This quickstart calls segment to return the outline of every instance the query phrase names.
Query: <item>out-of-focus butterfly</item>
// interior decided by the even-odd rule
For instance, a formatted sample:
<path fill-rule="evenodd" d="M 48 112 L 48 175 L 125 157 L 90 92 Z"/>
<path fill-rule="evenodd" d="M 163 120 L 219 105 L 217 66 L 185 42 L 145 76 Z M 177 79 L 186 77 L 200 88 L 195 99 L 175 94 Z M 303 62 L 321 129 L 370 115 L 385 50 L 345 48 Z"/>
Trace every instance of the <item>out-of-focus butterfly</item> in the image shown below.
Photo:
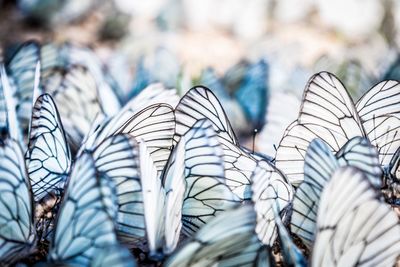
<path fill-rule="evenodd" d="M 223 77 L 219 79 L 214 70 L 210 68 L 203 71 L 198 83 L 211 88 L 216 95 L 227 109 L 230 120 L 234 122 L 234 127 L 240 134 L 248 135 L 253 133 L 253 129 L 261 130 L 265 121 L 265 115 L 268 102 L 268 87 L 267 83 L 268 75 L 268 68 L 267 64 L 263 59 L 255 63 L 251 63 L 244 61 L 240 62 L 227 71 Z M 244 117 L 244 121 L 239 118 Z M 250 127 L 251 131 L 247 131 Z"/>
<path fill-rule="evenodd" d="M 262 130 L 262 131 L 256 134 L 255 145 L 257 150 L 269 156 L 274 157 L 276 152 L 277 146 L 283 135 L 287 126 L 297 118 L 298 114 L 298 110 L 301 103 L 299 98 L 295 95 L 289 92 L 272 92 L 269 99 L 269 103 L 268 107 L 266 111 L 266 116 L 265 125 Z M 285 107 L 284 112 L 282 110 L 283 107 Z"/>
<path fill-rule="evenodd" d="M 313 266 L 347 265 L 352 266 L 393 266 L 400 252 L 400 227 L 398 218 L 388 205 L 380 200 L 380 194 L 370 183 L 367 177 L 360 171 L 353 167 L 342 167 L 335 172 L 323 191 L 320 200 L 316 225 L 316 234 L 312 252 L 311 262 Z"/>
<path fill-rule="evenodd" d="M 272 266 L 272 261 L 269 249 L 260 243 L 254 230 L 256 222 L 256 215 L 251 205 L 245 205 L 238 208 L 227 211 L 219 215 L 201 228 L 191 240 L 175 252 L 166 262 L 164 266 L 180 266 L 178 267 L 191 266 Z"/>
<path fill-rule="evenodd" d="M 347 142 L 334 156 L 330 149 L 321 139 L 314 139 L 310 144 L 305 155 L 304 172 L 304 180 L 300 185 L 296 191 L 293 203 L 293 208 L 291 220 L 291 229 L 293 233 L 300 237 L 309 249 L 312 245 L 315 237 L 316 227 L 316 223 L 318 216 L 318 209 L 321 195 L 326 185 L 335 171 L 342 166 L 351 166 L 356 167 L 363 172 L 371 184 L 377 190 L 381 189 L 382 182 L 381 178 L 382 172 L 380 165 L 376 148 L 371 145 L 367 139 L 360 137 L 354 137 Z"/>
<path fill-rule="evenodd" d="M 114 222 L 117 217 L 117 202 L 114 182 L 105 174 L 98 171 L 95 166 L 95 161 L 91 155 L 87 153 L 83 153 L 75 162 L 70 176 L 67 183 L 67 187 L 60 210 L 56 220 L 56 225 L 50 247 L 48 256 L 48 260 L 53 263 L 64 264 L 70 264 L 76 266 L 90 266 L 98 264 L 101 265 L 98 258 L 102 259 L 106 261 L 115 262 L 124 266 L 134 266 L 135 264 L 129 252 L 119 246 L 114 226 Z"/>
<path fill-rule="evenodd" d="M 0 255 L 0 261 L 5 264 L 13 264 L 27 256 L 34 251 L 37 240 L 35 233 L 35 227 L 33 215 L 33 201 L 31 193 L 28 175 L 26 171 L 23 153 L 18 143 L 9 137 L 5 139 L 0 139 L 0 208 L 1 212 L 0 221 Z"/>
<path fill-rule="evenodd" d="M 398 131 L 400 124 L 400 108 L 398 104 L 400 100 L 400 87 L 397 81 L 384 81 L 376 85 L 365 94 L 355 105 L 342 84 L 333 74 L 322 72 L 313 76 L 306 86 L 298 119 L 289 125 L 279 145 L 276 155 L 276 166 L 286 174 L 292 183 L 297 186 L 304 180 L 304 156 L 309 143 L 315 138 L 319 138 L 326 142 L 332 151 L 337 152 L 351 138 L 357 136 L 368 138 L 372 145 L 378 149 L 380 163 L 383 168 L 389 164 L 395 152 L 400 145 L 400 138 Z"/>
<path fill-rule="evenodd" d="M 37 64 L 40 59 L 40 48 L 39 44 L 33 41 L 29 41 L 19 46 L 12 56 L 6 58 L 5 65 L 8 76 L 10 81 L 10 85 L 13 89 L 13 96 L 15 99 L 15 104 L 17 112 L 17 117 L 21 126 L 25 130 L 27 130 L 29 126 L 30 117 L 32 109 L 34 86 L 35 88 L 35 79 L 37 79 Z"/>
<path fill-rule="evenodd" d="M 20 10 L 26 18 L 46 25 L 49 23 L 56 25 L 67 23 L 80 20 L 92 10 L 97 6 L 97 2 L 92 0 L 83 2 L 77 1 L 71 1 L 67 2 L 56 0 L 57 1 L 36 0 L 32 1 L 22 0 L 18 0 L 17 5 Z"/>
<path fill-rule="evenodd" d="M 180 74 L 181 67 L 176 55 L 171 51 L 164 47 L 157 47 L 154 51 L 148 54 L 141 56 L 138 60 L 135 67 L 135 72 L 133 84 L 131 89 L 127 96 L 128 99 L 134 97 L 151 84 L 156 83 L 162 83 L 165 87 L 170 88 L 175 88 L 178 84 L 178 78 Z"/>

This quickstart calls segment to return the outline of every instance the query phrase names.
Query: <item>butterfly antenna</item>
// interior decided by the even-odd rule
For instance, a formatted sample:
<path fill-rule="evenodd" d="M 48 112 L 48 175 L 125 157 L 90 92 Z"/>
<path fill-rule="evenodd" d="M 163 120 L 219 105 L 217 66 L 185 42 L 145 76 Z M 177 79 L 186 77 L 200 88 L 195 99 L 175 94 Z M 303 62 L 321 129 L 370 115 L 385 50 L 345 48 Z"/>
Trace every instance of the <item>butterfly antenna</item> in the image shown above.
<path fill-rule="evenodd" d="M 255 145 L 256 137 L 258 130 L 256 129 L 254 129 L 253 136 L 253 142 L 252 151 L 254 155 L 255 149 Z"/>

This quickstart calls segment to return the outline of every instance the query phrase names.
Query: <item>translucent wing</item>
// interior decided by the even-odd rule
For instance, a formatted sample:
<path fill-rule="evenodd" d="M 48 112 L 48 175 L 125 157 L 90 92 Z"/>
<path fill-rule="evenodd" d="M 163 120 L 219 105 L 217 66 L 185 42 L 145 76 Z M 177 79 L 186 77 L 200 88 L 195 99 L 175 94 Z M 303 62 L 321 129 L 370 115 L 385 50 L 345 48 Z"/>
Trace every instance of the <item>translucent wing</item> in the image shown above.
<path fill-rule="evenodd" d="M 178 141 L 180 136 L 186 133 L 198 120 L 206 118 L 212 122 L 216 132 L 223 138 L 238 146 L 237 138 L 234 133 L 227 116 L 224 111 L 219 101 L 215 96 L 207 87 L 197 86 L 188 91 L 181 99 L 175 110 L 175 115 L 177 124 L 176 127 L 176 134 L 175 141 Z"/>
<path fill-rule="evenodd" d="M 142 184 L 140 179 L 139 156 L 139 146 L 134 138 L 126 134 L 117 134 L 107 138 L 96 147 L 91 153 L 95 161 L 95 166 L 99 172 L 106 174 L 114 183 L 116 188 L 116 193 L 118 205 L 118 212 L 116 222 L 116 228 L 119 238 L 126 244 L 130 246 L 134 246 L 145 238 L 146 234 L 145 229 L 145 223 Z"/>
<path fill-rule="evenodd" d="M 165 229 L 164 228 L 164 214 L 165 192 L 160 179 L 157 174 L 157 171 L 148 151 L 145 142 L 139 142 L 140 160 L 140 169 L 141 181 L 143 189 L 143 200 L 145 212 L 145 221 L 148 245 L 151 257 L 157 257 L 159 251 L 157 251 L 163 247 L 163 241 Z"/>
<path fill-rule="evenodd" d="M 356 167 L 364 173 L 375 188 L 379 190 L 382 186 L 382 169 L 379 161 L 378 152 L 376 148 L 372 146 L 368 139 L 361 137 L 354 137 L 347 142 L 338 152 L 336 156 L 339 162 L 340 166 L 350 165 Z"/>
<path fill-rule="evenodd" d="M 219 137 L 218 139 L 223 149 L 223 156 L 225 172 L 226 182 L 232 192 L 236 194 L 240 199 L 245 200 L 251 199 L 251 177 L 255 168 L 257 164 L 257 160 L 242 148 L 235 145 L 231 143 L 222 137 Z"/>
<path fill-rule="evenodd" d="M 18 119 L 17 120 L 16 106 L 16 102 L 14 96 L 14 88 L 10 85 L 8 77 L 4 68 L 4 66 L 1 66 L 0 100 L 2 104 L 0 107 L 0 132 L 1 136 L 5 139 L 8 137 L 20 143 L 21 147 L 25 148 L 25 145 Z"/>
<path fill-rule="evenodd" d="M 181 217 L 182 219 L 182 206 L 186 187 L 185 176 L 185 142 L 183 138 L 182 141 L 178 143 L 172 151 L 167 163 L 166 168 L 162 176 L 163 185 L 166 193 L 165 206 L 165 244 L 164 253 L 169 254 L 174 250 L 179 240 L 182 226 Z"/>
<path fill-rule="evenodd" d="M 303 101 L 297 121 L 295 124 L 290 125 L 279 145 L 276 155 L 276 166 L 285 173 L 293 184 L 298 185 L 304 178 L 303 168 L 304 162 L 304 154 L 309 143 L 315 138 L 323 139 L 335 153 L 351 138 L 355 136 L 365 136 L 363 128 L 355 107 L 348 93 L 338 79 L 331 74 L 326 72 L 322 72 L 313 76 L 308 83 L 304 92 Z"/>
<path fill-rule="evenodd" d="M 368 137 L 372 145 L 373 145 L 377 148 L 379 155 L 379 161 L 383 168 L 387 168 L 387 167 L 400 144 L 400 118 L 396 116 L 382 116 L 378 117 L 375 117 L 370 120 L 364 122 L 363 125 L 366 131 Z"/>
<path fill-rule="evenodd" d="M 76 161 L 74 165 L 68 181 L 67 187 L 57 219 L 55 232 L 52 240 L 48 258 L 52 262 L 59 262 L 67 264 L 86 266 L 96 257 L 96 250 L 117 244 L 117 240 L 114 227 L 114 221 L 117 215 L 117 202 L 115 196 L 115 190 L 113 182 L 106 176 L 102 175 L 96 171 L 95 162 L 89 154 L 83 153 Z"/>
<path fill-rule="evenodd" d="M 33 109 L 30 132 L 30 136 L 27 155 L 26 156 L 27 168 L 32 187 L 34 198 L 37 203 L 49 194 L 54 193 L 58 196 L 61 196 L 65 181 L 68 175 L 71 163 L 71 155 L 64 131 L 57 108 L 50 95 L 44 94 L 37 99 Z"/>
<path fill-rule="evenodd" d="M 14 141 L 10 139 L 0 140 L 0 208 L 1 212 L 0 221 L 0 261 L 6 264 L 10 264 L 15 261 L 28 255 L 35 243 L 33 219 L 33 207 L 29 184 L 28 176 L 26 172 L 23 154 L 18 144 Z"/>
<path fill-rule="evenodd" d="M 97 92 L 96 82 L 87 69 L 80 66 L 72 66 L 71 68 L 65 69 L 53 69 L 53 71 L 47 80 L 43 81 L 44 90 L 52 96 L 57 105 L 69 141 L 73 150 L 77 151 L 86 133 L 89 132 L 91 125 L 97 114 L 102 112 L 100 104 L 98 99 Z"/>
<path fill-rule="evenodd" d="M 177 105 L 179 98 L 176 91 L 165 88 L 161 83 L 155 83 L 148 86 L 136 96 L 126 103 L 118 113 L 115 117 L 119 117 L 120 124 L 126 121 L 131 117 L 141 110 L 151 105 L 162 103 L 168 104 L 173 107 Z"/>
<path fill-rule="evenodd" d="M 154 104 L 144 109 L 136 114 L 130 119 L 123 124 L 120 128 L 116 130 L 116 133 L 127 133 L 145 142 L 154 163 L 159 173 L 163 170 L 169 156 L 173 142 L 173 137 L 175 133 L 175 117 L 174 112 L 171 106 L 167 104 Z"/>
<path fill-rule="evenodd" d="M 257 253 L 251 253 L 241 254 L 251 247 L 257 252 L 261 246 L 255 235 L 254 231 L 256 216 L 252 206 L 246 205 L 236 209 L 227 211 L 219 215 L 205 225 L 197 232 L 192 241 L 183 246 L 168 259 L 165 266 L 183 267 L 184 266 L 231 266 L 229 258 L 238 255 L 243 255 L 236 263 L 242 261 L 248 264 L 240 264 L 240 266 L 252 266 L 257 257 Z"/>
<path fill-rule="evenodd" d="M 121 107 L 120 103 L 124 97 L 122 90 L 118 85 L 113 79 L 99 58 L 94 51 L 89 48 L 85 47 L 80 47 L 76 45 L 72 45 L 71 43 L 65 43 L 61 48 L 61 52 L 63 57 L 65 58 L 69 65 L 78 65 L 85 66 L 94 78 L 98 89 L 98 97 L 103 110 L 109 117 L 115 114 L 119 111 Z"/>
<path fill-rule="evenodd" d="M 35 77 L 36 65 L 40 58 L 40 48 L 37 43 L 30 41 L 21 45 L 11 58 L 6 64 L 7 73 L 10 75 L 15 83 L 16 91 L 15 93 L 17 101 L 16 106 L 18 118 L 21 122 L 21 126 L 24 128 L 28 128 L 32 106 L 32 100 Z"/>
<path fill-rule="evenodd" d="M 253 180 L 252 189 L 253 193 L 252 198 L 257 215 L 257 220 L 256 231 L 259 239 L 265 244 L 269 246 L 272 246 L 276 238 L 276 228 L 273 211 L 270 203 L 272 200 L 278 203 L 280 211 L 284 217 L 286 217 L 294 194 L 293 189 L 286 179 L 276 168 L 264 161 L 260 161 L 252 176 L 252 182 Z"/>
<path fill-rule="evenodd" d="M 123 112 L 118 114 L 108 121 L 105 126 L 87 140 L 84 147 L 94 147 L 107 137 L 119 133 L 126 133 L 144 141 L 156 166 L 159 173 L 162 171 L 169 156 L 171 148 L 173 144 L 173 137 L 175 133 L 175 116 L 172 107 L 167 104 L 153 104 L 140 111 L 136 111 L 132 116 L 127 119 L 126 118 L 127 113 Z"/>
<path fill-rule="evenodd" d="M 191 235 L 219 213 L 232 208 L 237 205 L 240 200 L 229 188 L 226 183 L 224 172 L 223 157 L 221 148 L 216 134 L 210 121 L 206 120 L 200 120 L 184 135 L 185 147 L 185 168 L 186 190 L 182 211 L 183 231 L 186 235 Z"/>
<path fill-rule="evenodd" d="M 399 221 L 396 214 L 385 204 L 380 201 L 377 193 L 370 184 L 367 178 L 359 171 L 351 167 L 347 167 L 337 170 L 323 192 L 321 197 L 320 206 L 318 211 L 317 232 L 312 254 L 312 266 L 328 266 L 332 265 L 345 266 L 393 266 L 400 252 L 400 228 Z"/>
<path fill-rule="evenodd" d="M 270 201 L 271 206 L 274 215 L 274 219 L 276 223 L 279 240 L 285 266 L 294 266 L 298 267 L 307 266 L 307 262 L 303 254 L 300 250 L 294 243 L 288 231 L 282 222 L 276 202 Z"/>
<path fill-rule="evenodd" d="M 379 164 L 377 152 L 367 139 L 360 137 L 354 137 L 347 142 L 339 151 L 335 157 L 328 146 L 321 139 L 316 139 L 311 142 L 306 154 L 304 169 L 305 179 L 297 189 L 293 203 L 293 212 L 291 220 L 291 226 L 292 232 L 298 235 L 309 248 L 314 240 L 315 226 L 321 194 L 326 184 L 330 179 L 335 170 L 342 166 L 353 166 L 363 171 L 366 176 L 377 189 L 381 189 L 381 181 L 382 171 Z"/>
<path fill-rule="evenodd" d="M 400 118 L 400 108 L 398 104 L 400 101 L 400 85 L 398 81 L 391 80 L 387 80 L 379 83 L 370 89 L 362 98 L 357 101 L 356 108 L 363 123 L 378 117 L 385 116 L 395 116 Z"/>
<path fill-rule="evenodd" d="M 239 88 L 235 93 L 235 97 L 239 103 L 243 110 L 247 119 L 255 129 L 261 129 L 265 122 L 265 114 L 268 103 L 267 94 L 267 87 L 268 65 L 263 59 L 258 62 L 250 65 L 247 69 Z"/>
<path fill-rule="evenodd" d="M 276 148 L 280 141 L 287 126 L 297 118 L 300 105 L 300 101 L 295 95 L 288 93 L 280 92 L 276 92 L 271 94 L 268 107 L 266 113 L 267 118 L 266 119 L 265 125 L 261 132 L 256 136 L 256 146 L 258 150 L 266 154 L 266 155 L 274 157 L 276 152 Z M 282 107 L 286 107 L 283 113 Z"/>
<path fill-rule="evenodd" d="M 339 167 L 339 163 L 327 145 L 321 139 L 314 139 L 309 146 L 306 153 L 304 167 L 304 180 L 300 185 L 296 191 L 293 202 L 293 211 L 291 219 L 291 231 L 300 237 L 305 245 L 310 248 L 312 246 L 315 236 L 315 231 L 317 215 L 321 194 L 326 184 L 329 180 L 333 172 Z"/>

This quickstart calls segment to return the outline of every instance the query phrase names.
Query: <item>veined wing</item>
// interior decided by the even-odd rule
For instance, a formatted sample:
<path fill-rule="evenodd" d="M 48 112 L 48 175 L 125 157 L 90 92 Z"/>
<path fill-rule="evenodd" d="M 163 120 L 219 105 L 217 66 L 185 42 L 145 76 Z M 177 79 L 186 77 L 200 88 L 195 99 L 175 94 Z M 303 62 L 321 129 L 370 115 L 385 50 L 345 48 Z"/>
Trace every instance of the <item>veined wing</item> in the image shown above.
<path fill-rule="evenodd" d="M 35 201 L 38 202 L 51 193 L 55 193 L 60 198 L 65 182 L 68 175 L 71 163 L 71 155 L 59 114 L 57 108 L 50 95 L 44 94 L 37 99 L 33 109 L 30 132 L 30 136 L 26 161 Z"/>
<path fill-rule="evenodd" d="M 227 185 L 225 176 L 223 158 L 223 152 L 211 122 L 207 120 L 200 120 L 184 135 L 185 147 L 185 168 L 186 190 L 182 209 L 183 231 L 186 235 L 191 236 L 203 225 L 219 213 L 235 207 L 241 200 L 231 191 Z"/>
<path fill-rule="evenodd" d="M 373 186 L 378 190 L 380 190 L 382 186 L 382 169 L 380 165 L 378 152 L 376 148 L 370 143 L 368 139 L 361 137 L 354 137 L 347 142 L 338 152 L 336 156 L 341 167 L 348 165 L 356 167 L 360 170 L 363 171 Z"/>
<path fill-rule="evenodd" d="M 164 253 L 169 254 L 176 248 L 180 236 L 182 225 L 182 210 L 183 200 L 186 188 L 185 175 L 185 140 L 183 136 L 181 141 L 175 146 L 171 153 L 162 176 L 162 180 L 165 192 L 166 192 L 165 207 L 165 242 Z"/>
<path fill-rule="evenodd" d="M 18 119 L 17 118 L 16 102 L 14 96 L 14 88 L 10 85 L 8 77 L 3 65 L 1 68 L 0 101 L 3 103 L 0 107 L 0 132 L 1 136 L 5 139 L 8 137 L 14 140 L 19 142 L 22 148 L 26 146 L 25 145 Z"/>
<path fill-rule="evenodd" d="M 1 212 L 0 219 L 0 261 L 6 264 L 10 264 L 28 255 L 35 243 L 33 219 L 33 200 L 30 192 L 29 179 L 26 172 L 23 154 L 20 147 L 16 141 L 10 139 L 0 140 L 0 208 Z"/>
<path fill-rule="evenodd" d="M 157 171 L 148 151 L 145 142 L 140 141 L 139 145 L 140 157 L 140 172 L 143 191 L 143 201 L 145 213 L 145 221 L 148 245 L 150 252 L 150 257 L 159 257 L 158 252 L 163 246 L 163 241 L 165 229 L 164 218 L 165 192 L 160 179 L 157 174 Z"/>
<path fill-rule="evenodd" d="M 144 212 L 143 191 L 140 175 L 139 158 L 139 146 L 134 138 L 126 134 L 117 134 L 107 138 L 96 147 L 91 153 L 98 171 L 108 176 L 114 182 L 116 189 L 116 193 L 118 205 L 118 212 L 116 220 L 116 228 L 118 236 L 123 242 L 129 246 L 134 246 L 145 239 L 146 235 Z"/>
<path fill-rule="evenodd" d="M 115 232 L 114 221 L 117 216 L 117 204 L 115 188 L 113 183 L 107 176 L 103 175 L 96 170 L 95 163 L 91 155 L 87 153 L 83 153 L 76 161 L 73 167 L 68 182 L 67 187 L 59 213 L 56 222 L 56 226 L 48 257 L 51 262 L 84 266 L 89 265 L 97 255 L 95 250 L 118 244 Z"/>
<path fill-rule="evenodd" d="M 363 173 L 352 167 L 344 167 L 336 171 L 330 181 L 326 186 L 322 194 L 318 212 L 317 227 L 317 232 L 312 254 L 312 266 L 342 265 L 351 266 L 393 266 L 400 252 L 400 228 L 399 221 L 396 214 L 384 203 L 379 200 L 379 195 L 366 178 Z"/>
<path fill-rule="evenodd" d="M 144 141 L 152 158 L 158 173 L 161 173 L 168 159 L 173 143 L 173 137 L 175 133 L 175 117 L 174 112 L 171 106 L 167 104 L 154 104 L 144 109 L 136 114 L 130 119 L 123 124 L 120 128 L 116 130 L 116 133 L 126 133 Z"/>
<path fill-rule="evenodd" d="M 7 72 L 12 78 L 15 83 L 16 91 L 15 93 L 17 101 L 16 105 L 17 115 L 23 128 L 27 128 L 29 125 L 30 116 L 32 108 L 32 99 L 35 80 L 36 67 L 37 63 L 40 59 L 40 47 L 36 42 L 30 41 L 21 45 L 15 53 L 6 64 L 6 68 Z"/>
<path fill-rule="evenodd" d="M 229 258 L 244 253 L 247 248 L 251 247 L 258 251 L 261 245 L 255 236 L 254 229 L 256 221 L 256 215 L 251 205 L 246 205 L 236 209 L 230 210 L 218 215 L 212 220 L 198 231 L 191 241 L 181 248 L 167 260 L 165 266 L 183 267 L 186 266 L 231 266 Z M 250 259 L 238 258 L 250 264 L 245 264 L 240 266 L 251 266 L 256 260 L 257 253 L 247 253 L 246 255 L 251 255 L 254 257 Z"/>
<path fill-rule="evenodd" d="M 215 96 L 208 88 L 202 86 L 198 86 L 189 90 L 181 99 L 175 110 L 175 115 L 177 124 L 176 127 L 176 134 L 175 141 L 178 141 L 180 136 L 184 135 L 198 120 L 206 118 L 210 120 L 213 124 L 214 128 L 218 135 L 236 145 L 238 145 L 237 139 L 234 133 L 227 116 L 224 111 L 219 101 Z"/>
<path fill-rule="evenodd" d="M 268 163 L 264 161 L 260 161 L 252 176 L 252 182 L 253 180 L 252 189 L 253 193 L 252 198 L 257 216 L 256 232 L 261 242 L 271 247 L 272 247 L 277 235 L 273 211 L 270 202 L 275 201 L 279 207 L 279 210 L 285 218 L 286 218 L 294 193 L 292 187 L 283 175 L 278 170 Z"/>
<path fill-rule="evenodd" d="M 379 161 L 383 168 L 386 168 L 390 162 L 398 147 L 400 147 L 400 118 L 395 116 L 380 116 L 367 121 L 363 124 L 371 144 L 377 148 L 379 155 Z"/>
<path fill-rule="evenodd" d="M 298 185 L 304 178 L 303 168 L 304 164 L 304 157 L 307 145 L 315 138 L 319 138 L 323 140 L 331 147 L 332 151 L 336 152 L 351 138 L 357 136 L 366 136 L 360 119 L 354 104 L 346 90 L 338 79 L 331 74 L 326 72 L 322 72 L 313 76 L 308 83 L 304 92 L 302 104 L 297 123 L 290 125 L 279 145 L 276 155 L 276 166 L 285 173 L 293 184 Z"/>
<path fill-rule="evenodd" d="M 310 248 L 314 242 L 317 215 L 321 194 L 326 184 L 335 170 L 339 167 L 339 163 L 325 142 L 319 139 L 314 139 L 309 146 L 306 153 L 304 167 L 304 180 L 297 189 L 293 201 L 293 211 L 291 219 L 291 231 L 300 237 L 305 245 Z"/>
<path fill-rule="evenodd" d="M 71 147 L 75 151 L 77 151 L 86 133 L 89 132 L 91 125 L 97 114 L 102 112 L 100 104 L 97 95 L 97 91 L 96 82 L 87 69 L 80 66 L 73 66 L 66 69 L 53 69 L 52 73 L 47 80 L 43 81 L 43 85 L 46 92 L 52 96 L 58 107 Z"/>
<path fill-rule="evenodd" d="M 321 139 L 316 139 L 312 141 L 307 151 L 305 161 L 305 178 L 303 182 L 297 189 L 293 203 L 293 212 L 291 222 L 291 226 L 292 232 L 298 235 L 310 249 L 315 237 L 316 219 L 322 191 L 336 169 L 342 166 L 352 166 L 362 170 L 371 183 L 379 190 L 381 187 L 381 179 L 382 171 L 379 164 L 377 152 L 375 148 L 370 144 L 368 140 L 362 137 L 354 137 L 347 142 L 339 151 L 335 157 L 328 146 Z"/>
<path fill-rule="evenodd" d="M 400 118 L 400 108 L 398 104 L 400 101 L 400 85 L 398 81 L 391 80 L 387 80 L 379 83 L 366 92 L 362 98 L 357 101 L 356 108 L 357 110 L 362 122 L 364 123 L 375 118 L 383 116 L 395 116 Z"/>

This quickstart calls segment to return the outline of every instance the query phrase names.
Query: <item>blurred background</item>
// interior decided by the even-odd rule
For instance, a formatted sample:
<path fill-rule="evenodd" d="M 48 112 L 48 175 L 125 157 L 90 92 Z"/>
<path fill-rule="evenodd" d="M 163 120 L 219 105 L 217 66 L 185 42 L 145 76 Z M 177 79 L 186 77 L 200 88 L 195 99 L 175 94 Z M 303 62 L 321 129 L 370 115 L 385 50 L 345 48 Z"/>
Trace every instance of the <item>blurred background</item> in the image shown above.
<path fill-rule="evenodd" d="M 397 53 L 400 42 L 400 2 L 395 0 L 203 0 L 111 0 L 107 1 L 85 0 L 21 0 L 11 1 L 1 0 L 0 33 L 4 59 L 22 41 L 34 39 L 43 43 L 54 42 L 59 44 L 66 42 L 91 47 L 122 90 L 129 96 L 133 96 L 148 84 L 155 81 L 164 83 L 168 87 L 175 87 L 181 95 L 194 84 L 204 84 L 216 91 L 240 136 L 251 146 L 253 131 L 258 130 L 255 147 L 271 155 L 288 123 L 296 118 L 302 92 L 307 81 L 314 72 L 327 70 L 337 75 L 356 99 L 378 81 L 388 78 L 397 79 Z M 266 95 L 265 99 L 260 99 L 258 95 Z"/>

